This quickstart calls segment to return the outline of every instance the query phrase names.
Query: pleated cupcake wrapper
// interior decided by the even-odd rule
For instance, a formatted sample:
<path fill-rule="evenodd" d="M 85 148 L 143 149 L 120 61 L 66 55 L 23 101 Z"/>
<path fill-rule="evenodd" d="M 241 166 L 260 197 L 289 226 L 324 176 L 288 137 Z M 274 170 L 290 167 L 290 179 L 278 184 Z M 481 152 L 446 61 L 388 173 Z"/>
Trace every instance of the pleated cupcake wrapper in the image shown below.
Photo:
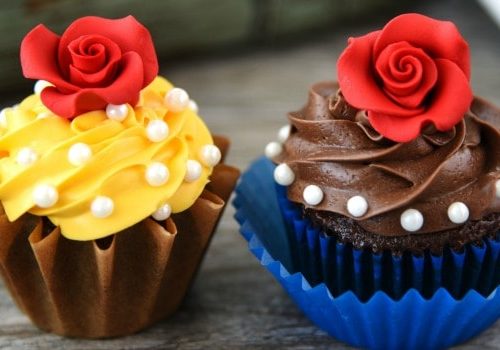
<path fill-rule="evenodd" d="M 11 223 L 4 214 L 0 216 L 0 272 L 15 302 L 30 318 L 34 324 L 43 330 L 66 336 L 89 338 L 115 337 L 134 333 L 169 315 L 178 308 L 197 270 L 230 194 L 240 173 L 235 169 L 220 163 L 215 169 L 210 182 L 202 194 L 189 209 L 160 223 L 149 218 L 109 238 L 84 242 L 68 240 L 62 236 L 58 228 L 48 233 L 45 220 L 28 214 Z M 224 152 L 227 147 L 227 141 L 221 148 Z"/>
<path fill-rule="evenodd" d="M 313 322 L 333 336 L 354 346 L 376 349 L 440 349 L 462 342 L 474 336 L 495 322 L 500 316 L 500 289 L 498 285 L 499 266 L 498 259 L 500 243 L 496 240 L 485 239 L 482 246 L 468 245 L 463 252 L 445 251 L 442 256 L 426 255 L 422 257 L 407 255 L 399 257 L 386 253 L 380 255 L 354 249 L 348 245 L 341 244 L 311 227 L 306 221 L 301 219 L 296 207 L 286 199 L 283 188 L 275 187 L 272 174 L 274 165 L 266 159 L 260 158 L 242 176 L 234 203 L 237 211 L 235 216 L 241 225 L 240 231 L 249 243 L 250 250 L 276 278 L 296 303 Z"/>
<path fill-rule="evenodd" d="M 296 264 L 295 269 L 303 273 L 312 285 L 324 282 L 335 297 L 348 290 L 352 290 L 360 299 L 364 300 L 380 289 L 397 300 L 412 287 L 426 297 L 430 297 L 437 289 L 444 287 L 458 300 L 468 291 L 474 289 L 484 296 L 489 295 L 500 283 L 500 234 L 494 239 L 486 238 L 476 244 L 468 244 L 459 252 L 446 247 L 440 256 L 426 252 L 422 255 L 417 255 L 407 252 L 400 256 L 387 252 L 376 254 L 367 249 L 356 249 L 348 244 L 343 244 L 313 226 L 308 219 L 304 219 L 300 208 L 295 204 L 287 200 L 285 187 L 276 185 L 278 203 L 288 231 L 292 233 L 288 235 L 293 241 L 291 245 L 295 250 L 294 254 Z"/>

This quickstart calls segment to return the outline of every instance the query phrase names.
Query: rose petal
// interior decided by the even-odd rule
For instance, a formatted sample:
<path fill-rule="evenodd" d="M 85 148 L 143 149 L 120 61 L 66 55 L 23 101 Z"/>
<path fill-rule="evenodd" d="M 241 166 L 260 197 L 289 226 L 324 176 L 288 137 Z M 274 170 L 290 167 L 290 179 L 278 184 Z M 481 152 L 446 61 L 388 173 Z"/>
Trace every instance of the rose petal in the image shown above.
<path fill-rule="evenodd" d="M 378 57 L 384 48 L 393 43 L 403 41 L 407 41 L 413 46 L 422 48 L 425 52 L 433 58 L 444 58 L 453 61 L 465 74 L 468 80 L 470 77 L 470 56 L 468 44 L 461 35 L 456 26 L 452 22 L 436 20 L 420 14 L 411 13 L 398 16 L 393 19 L 385 26 L 376 40 L 373 47 L 373 57 Z"/>
<path fill-rule="evenodd" d="M 144 78 L 143 75 L 143 62 L 140 56 L 134 52 L 129 52 L 124 54 L 121 61 L 122 65 L 122 70 L 112 85 L 102 88 L 86 88 L 72 94 L 63 94 L 53 87 L 49 87 L 43 90 L 41 96 L 43 103 L 52 111 L 58 115 L 66 118 L 70 118 L 89 111 L 103 109 L 109 104 L 121 104 L 128 103 L 133 105 L 137 103 Z"/>
<path fill-rule="evenodd" d="M 433 122 L 436 128 L 440 131 L 448 131 L 462 119 L 464 115 L 469 109 L 473 99 L 473 95 L 468 78 L 460 68 L 454 62 L 444 59 L 436 59 L 435 63 L 438 70 L 438 82 L 436 86 L 436 90 L 432 99 L 432 103 L 426 113 L 426 114 Z"/>
<path fill-rule="evenodd" d="M 79 88 L 69 83 L 61 76 L 57 63 L 55 59 L 60 40 L 58 36 L 43 25 L 38 25 L 25 36 L 21 44 L 20 53 L 20 57 L 23 74 L 26 78 L 46 80 L 55 85 L 63 91 L 72 92 Z"/>
<path fill-rule="evenodd" d="M 76 20 L 69 26 L 61 37 L 58 54 L 59 64 L 61 68 L 68 67 L 71 62 L 71 58 L 68 51 L 64 49 L 74 40 L 84 35 L 100 35 L 108 38 L 119 46 L 123 53 L 130 52 L 136 52 L 141 58 L 143 62 L 143 73 L 144 81 L 141 87 L 144 87 L 154 79 L 158 73 L 158 63 L 150 32 L 131 15 L 121 19 L 109 19 L 91 16 L 87 16 Z"/>
<path fill-rule="evenodd" d="M 368 116 L 372 127 L 387 138 L 397 142 L 407 142 L 413 140 L 419 135 L 422 128 L 429 123 L 433 123 L 437 130 L 442 131 L 447 131 L 453 128 L 463 117 L 469 108 L 473 98 L 472 92 L 467 78 L 464 73 L 454 62 L 444 59 L 437 59 L 435 62 L 439 77 L 434 90 L 431 103 L 428 109 L 420 115 L 409 118 L 402 118 L 397 115 L 394 116 L 375 112 L 368 112 Z"/>
<path fill-rule="evenodd" d="M 396 102 L 401 105 L 413 109 L 419 107 L 436 82 L 438 77 L 436 67 L 433 61 L 422 49 L 416 48 L 405 42 L 400 42 L 389 45 L 385 48 L 378 57 L 375 64 L 376 70 L 382 81 L 384 91 Z M 401 70 L 403 65 L 409 65 L 411 69 Z"/>
<path fill-rule="evenodd" d="M 411 109 L 402 107 L 398 105 L 387 96 L 377 84 L 372 69 L 372 48 L 377 37 L 381 31 L 376 31 L 361 37 L 355 38 L 350 38 L 348 46 L 341 55 L 337 63 L 338 78 L 340 87 L 344 97 L 349 104 L 356 108 L 376 111 L 383 114 L 405 116 L 407 117 L 419 114 L 423 112 L 423 108 Z"/>
<path fill-rule="evenodd" d="M 79 70 L 75 67 L 71 65 L 70 68 L 70 78 L 72 82 L 82 88 L 106 86 L 112 82 L 119 67 L 119 64 L 121 57 L 115 58 L 111 61 L 102 69 L 96 72 L 92 73 L 86 73 Z"/>

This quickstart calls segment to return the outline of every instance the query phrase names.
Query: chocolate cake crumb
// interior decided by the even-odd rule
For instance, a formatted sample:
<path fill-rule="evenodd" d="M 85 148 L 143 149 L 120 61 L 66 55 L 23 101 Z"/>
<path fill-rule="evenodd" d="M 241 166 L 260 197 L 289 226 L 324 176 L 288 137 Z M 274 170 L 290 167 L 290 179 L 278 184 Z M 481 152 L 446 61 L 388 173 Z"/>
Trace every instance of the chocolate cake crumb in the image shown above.
<path fill-rule="evenodd" d="M 408 251 L 414 254 L 422 254 L 427 250 L 434 254 L 441 254 L 444 248 L 449 247 L 455 251 L 460 251 L 465 245 L 469 243 L 481 245 L 483 237 L 494 238 L 500 232 L 500 213 L 494 213 L 487 215 L 480 220 L 473 221 L 469 221 L 463 225 L 452 229 L 425 234 L 410 234 L 402 236 L 385 236 L 367 231 L 358 224 L 354 219 L 335 213 L 310 209 L 302 207 L 303 215 L 311 221 L 313 225 L 322 229 L 327 235 L 335 237 L 342 243 L 350 243 L 356 248 L 370 249 L 377 254 L 384 251 L 390 251 L 394 254 L 401 255 L 405 252 Z"/>

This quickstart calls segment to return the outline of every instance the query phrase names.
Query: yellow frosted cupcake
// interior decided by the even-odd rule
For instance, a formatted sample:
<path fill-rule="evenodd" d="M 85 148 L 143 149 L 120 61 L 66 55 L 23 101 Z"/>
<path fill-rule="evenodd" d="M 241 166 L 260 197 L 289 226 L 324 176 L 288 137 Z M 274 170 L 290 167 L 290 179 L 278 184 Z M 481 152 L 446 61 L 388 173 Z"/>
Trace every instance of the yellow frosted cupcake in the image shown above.
<path fill-rule="evenodd" d="M 199 264 L 238 175 L 238 170 L 220 163 L 228 149 L 228 140 L 212 135 L 197 113 L 197 108 L 186 92 L 158 76 L 157 58 L 149 32 L 130 15 L 124 19 L 112 20 L 96 17 L 84 17 L 72 23 L 60 38 L 40 24 L 29 33 L 21 44 L 21 61 L 25 77 L 39 80 L 35 85 L 35 93 L 14 107 L 5 109 L 0 113 L 0 199 L 3 210 L 0 220 L 0 270 L 13 297 L 24 312 L 42 329 L 64 335 L 82 337 L 109 337 L 133 333 L 172 313 L 179 305 Z"/>

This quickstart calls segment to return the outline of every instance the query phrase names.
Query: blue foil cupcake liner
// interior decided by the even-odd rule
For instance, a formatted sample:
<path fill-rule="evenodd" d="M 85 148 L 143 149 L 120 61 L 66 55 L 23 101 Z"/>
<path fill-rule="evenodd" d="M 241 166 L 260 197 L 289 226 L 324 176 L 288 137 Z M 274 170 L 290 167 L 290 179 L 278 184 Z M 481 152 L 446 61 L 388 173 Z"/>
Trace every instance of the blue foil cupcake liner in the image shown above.
<path fill-rule="evenodd" d="M 296 207 L 287 200 L 282 188 L 276 187 L 273 180 L 274 165 L 265 158 L 259 158 L 243 176 L 236 190 L 237 195 L 233 203 L 237 210 L 235 217 L 241 225 L 240 231 L 249 243 L 250 250 L 275 277 L 303 312 L 318 326 L 334 337 L 355 346 L 373 349 L 436 349 L 445 348 L 464 341 L 480 333 L 500 317 L 499 257 L 500 243 L 496 240 L 484 240 L 482 245 L 468 245 L 463 252 L 445 251 L 442 256 L 426 255 L 420 257 L 411 255 L 393 256 L 388 253 L 380 254 L 354 249 L 349 245 L 339 243 L 310 226 L 306 220 L 301 219 Z"/>
<path fill-rule="evenodd" d="M 308 219 L 304 219 L 300 207 L 286 199 L 286 187 L 275 185 L 278 204 L 287 230 L 292 233 L 288 235 L 293 242 L 291 246 L 296 257 L 295 270 L 301 272 L 313 286 L 323 281 L 335 297 L 348 290 L 353 291 L 361 300 L 366 300 L 377 291 L 383 291 L 395 299 L 400 299 L 409 289 L 414 289 L 425 297 L 430 297 L 440 288 L 445 288 L 456 300 L 461 298 L 472 289 L 487 297 L 500 283 L 500 234 L 494 239 L 484 239 L 474 244 L 468 244 L 459 252 L 446 247 L 440 256 L 428 252 L 418 255 L 407 252 L 401 255 L 394 255 L 390 252 L 374 253 L 367 249 L 357 249 L 348 244 L 344 244 L 313 226 Z"/>

